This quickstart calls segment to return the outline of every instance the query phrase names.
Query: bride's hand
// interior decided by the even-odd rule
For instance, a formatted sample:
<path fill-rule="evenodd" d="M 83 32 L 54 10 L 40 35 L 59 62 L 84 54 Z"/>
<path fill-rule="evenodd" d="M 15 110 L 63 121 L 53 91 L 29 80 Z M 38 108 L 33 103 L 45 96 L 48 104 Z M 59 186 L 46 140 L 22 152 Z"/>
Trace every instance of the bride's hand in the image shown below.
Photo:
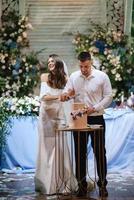
<path fill-rule="evenodd" d="M 68 94 L 71 98 L 71 96 L 75 96 L 75 90 L 74 89 L 72 90 L 69 89 L 68 92 Z"/>

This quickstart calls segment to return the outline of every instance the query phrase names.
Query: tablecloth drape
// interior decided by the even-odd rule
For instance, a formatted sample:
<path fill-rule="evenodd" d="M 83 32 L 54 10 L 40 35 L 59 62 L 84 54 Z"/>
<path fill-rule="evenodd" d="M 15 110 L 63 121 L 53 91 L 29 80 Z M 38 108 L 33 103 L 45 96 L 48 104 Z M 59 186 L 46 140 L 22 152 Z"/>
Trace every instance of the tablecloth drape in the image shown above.
<path fill-rule="evenodd" d="M 134 112 L 130 109 L 119 109 L 107 108 L 105 112 L 104 116 L 106 124 L 106 147 L 107 153 L 108 171 L 116 171 L 120 170 L 124 171 L 134 171 L 134 150 L 133 152 L 134 146 Z M 10 172 L 33 172 L 35 171 L 37 151 L 38 139 L 38 127 L 37 129 L 38 122 L 38 118 L 26 117 L 20 117 L 20 119 L 13 118 L 13 126 L 10 134 L 7 139 L 7 143 L 6 148 L 4 152 L 4 157 L 1 163 L 1 167 L 3 171 Z M 92 170 L 92 166 L 94 161 L 93 156 L 92 150 L 90 144 L 90 138 L 89 136 L 88 153 L 88 161 L 89 169 Z"/>

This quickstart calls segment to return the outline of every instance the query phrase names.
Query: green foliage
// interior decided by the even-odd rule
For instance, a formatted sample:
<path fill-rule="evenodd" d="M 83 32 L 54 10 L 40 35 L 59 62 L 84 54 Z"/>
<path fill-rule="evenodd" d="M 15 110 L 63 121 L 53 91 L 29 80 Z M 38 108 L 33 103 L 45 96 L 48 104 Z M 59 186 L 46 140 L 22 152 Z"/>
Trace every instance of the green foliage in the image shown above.
<path fill-rule="evenodd" d="M 89 51 L 91 54 L 94 60 L 98 59 L 100 64 L 100 70 L 104 71 L 108 74 L 112 84 L 113 90 L 113 96 L 118 97 L 124 93 L 125 96 L 128 97 L 129 90 L 134 86 L 134 50 L 133 45 L 130 46 L 129 38 L 121 32 L 120 31 L 108 30 L 106 26 L 104 25 L 92 24 L 92 28 L 88 29 L 87 34 L 79 33 L 74 34 L 74 38 L 73 43 L 75 45 L 75 49 L 76 53 L 80 53 L 82 51 Z"/>
<path fill-rule="evenodd" d="M 0 104 L 0 160 L 2 155 L 1 154 L 5 147 L 7 135 L 11 134 L 10 133 L 10 130 L 12 125 L 10 121 L 9 114 L 8 110 L 6 113 L 4 108 L 3 110 L 3 108 Z"/>
<path fill-rule="evenodd" d="M 1 77 L 0 78 L 0 89 L 1 91 L 4 86 L 5 88 L 5 79 Z"/>

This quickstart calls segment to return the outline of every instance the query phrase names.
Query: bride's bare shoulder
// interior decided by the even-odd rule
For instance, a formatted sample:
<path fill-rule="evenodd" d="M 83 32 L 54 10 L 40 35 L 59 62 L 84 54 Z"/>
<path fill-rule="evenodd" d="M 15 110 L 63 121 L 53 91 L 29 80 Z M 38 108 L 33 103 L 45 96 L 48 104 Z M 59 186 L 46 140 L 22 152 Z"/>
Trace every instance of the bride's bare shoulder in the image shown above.
<path fill-rule="evenodd" d="M 48 73 L 45 73 L 41 74 L 41 82 L 47 82 L 48 78 Z"/>

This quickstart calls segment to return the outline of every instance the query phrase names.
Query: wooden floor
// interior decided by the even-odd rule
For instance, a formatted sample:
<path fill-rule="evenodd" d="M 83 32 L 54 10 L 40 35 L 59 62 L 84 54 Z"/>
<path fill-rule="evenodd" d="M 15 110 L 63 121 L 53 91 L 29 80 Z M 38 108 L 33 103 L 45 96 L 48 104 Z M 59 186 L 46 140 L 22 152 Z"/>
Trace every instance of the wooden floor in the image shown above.
<path fill-rule="evenodd" d="M 11 174 L 1 173 L 0 176 L 0 200 L 59 200 L 57 199 L 62 200 L 73 199 L 71 200 L 79 199 L 74 196 L 68 197 L 70 196 L 57 196 L 59 197 L 54 196 L 46 197 L 35 192 L 34 189 L 34 174 Z M 109 174 L 108 176 L 108 180 L 109 182 L 107 187 L 109 194 L 108 198 L 102 198 L 105 200 L 134 200 L 134 174 L 127 174 L 121 175 L 118 173 L 114 174 Z M 98 188 L 96 187 L 92 192 L 91 190 L 86 199 L 93 200 L 99 200 L 103 199 L 98 196 Z M 82 198 L 78 198 L 80 199 L 82 200 Z"/>

